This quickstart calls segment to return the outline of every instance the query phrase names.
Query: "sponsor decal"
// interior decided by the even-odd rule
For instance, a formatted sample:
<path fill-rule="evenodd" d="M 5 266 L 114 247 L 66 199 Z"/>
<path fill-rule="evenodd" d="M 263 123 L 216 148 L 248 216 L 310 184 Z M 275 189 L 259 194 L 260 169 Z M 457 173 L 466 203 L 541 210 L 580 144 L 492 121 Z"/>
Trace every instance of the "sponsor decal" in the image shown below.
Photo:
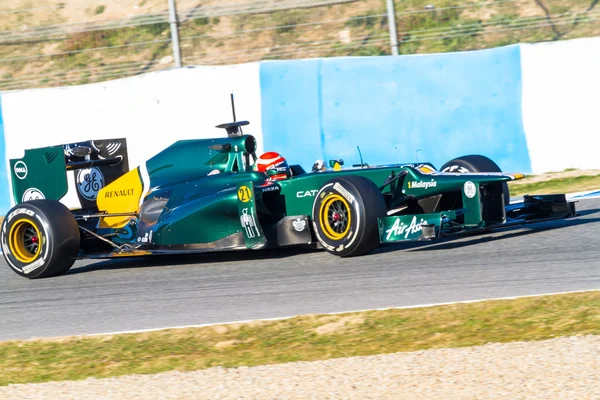
<path fill-rule="evenodd" d="M 133 188 L 131 189 L 126 189 L 110 191 L 106 191 L 104 197 L 107 198 L 113 198 L 124 197 L 133 196 L 135 191 Z"/>
<path fill-rule="evenodd" d="M 409 225 L 407 225 L 399 220 L 401 218 L 397 218 L 392 227 L 386 231 L 386 240 L 390 240 L 392 235 L 397 236 L 404 235 L 404 239 L 408 239 L 408 237 L 412 235 L 422 231 L 422 226 L 426 225 L 426 221 L 421 218 L 420 222 L 417 222 L 417 218 L 415 215 Z"/>
<path fill-rule="evenodd" d="M 153 232 L 152 229 L 149 233 L 147 232 L 143 237 L 139 237 L 137 238 L 137 242 L 142 243 L 152 243 L 152 238 Z"/>
<path fill-rule="evenodd" d="M 36 214 L 34 212 L 26 208 L 19 208 L 10 213 L 6 219 L 6 220 L 8 223 L 11 219 L 20 214 L 25 214 L 31 217 L 32 217 Z"/>
<path fill-rule="evenodd" d="M 266 169 L 273 169 L 279 171 L 287 171 L 287 163 L 285 160 L 281 160 L 270 166 Z"/>
<path fill-rule="evenodd" d="M 41 258 L 40 259 L 22 268 L 22 272 L 25 274 L 29 274 L 43 266 L 45 262 L 45 259 Z"/>
<path fill-rule="evenodd" d="M 318 190 L 309 190 L 307 191 L 301 191 L 297 192 L 297 198 L 312 197 L 316 196 Z"/>
<path fill-rule="evenodd" d="M 26 164 L 22 161 L 18 161 L 14 166 L 14 171 L 15 175 L 18 179 L 22 180 L 26 178 L 28 174 L 28 168 Z"/>
<path fill-rule="evenodd" d="M 39 189 L 35 188 L 28 188 L 24 193 L 22 197 L 22 202 L 26 202 L 28 201 L 45 199 L 45 197 L 41 191 Z"/>
<path fill-rule="evenodd" d="M 353 204 L 354 200 L 354 196 L 349 192 L 341 185 L 339 183 L 335 183 L 333 187 L 333 189 L 334 189 L 339 192 L 342 196 L 346 198 L 351 205 Z"/>
<path fill-rule="evenodd" d="M 473 182 L 469 181 L 466 181 L 464 185 L 464 192 L 467 198 L 471 199 L 474 197 L 475 197 L 477 190 L 476 191 L 476 186 Z"/>
<path fill-rule="evenodd" d="M 299 218 L 298 218 L 292 222 L 292 224 L 294 228 L 297 232 L 303 232 L 306 228 L 306 220 Z"/>
<path fill-rule="evenodd" d="M 246 235 L 249 238 L 261 237 L 260 232 L 256 223 L 254 216 L 254 212 L 253 208 L 247 209 L 249 208 L 244 208 L 240 217 L 241 226 L 245 229 Z"/>
<path fill-rule="evenodd" d="M 274 171 L 278 172 L 285 173 L 288 171 L 288 168 L 284 167 L 274 167 L 272 168 L 268 168 L 269 171 Z"/>
<path fill-rule="evenodd" d="M 106 148 L 106 150 L 109 156 L 111 156 L 118 152 L 118 151 L 121 147 L 121 143 L 119 142 L 110 142 Z"/>
<path fill-rule="evenodd" d="M 432 180 L 428 182 L 424 181 L 409 181 L 408 184 L 408 188 L 411 189 L 424 189 L 424 190 L 437 187 L 437 183 L 436 181 L 432 179 Z"/>
<path fill-rule="evenodd" d="M 270 185 L 272 186 L 261 187 L 263 193 L 266 192 L 277 191 L 279 190 L 279 186 L 275 185 Z"/>
<path fill-rule="evenodd" d="M 246 186 L 241 186 L 238 191 L 238 198 L 242 203 L 246 203 L 252 200 L 252 191 Z"/>
<path fill-rule="evenodd" d="M 98 192 L 105 187 L 105 182 L 103 174 L 100 169 L 96 167 L 91 167 L 93 168 L 83 169 L 78 171 L 76 179 L 77 187 L 78 191 L 82 197 L 90 201 L 97 200 Z M 107 194 L 111 192 L 107 192 Z"/>

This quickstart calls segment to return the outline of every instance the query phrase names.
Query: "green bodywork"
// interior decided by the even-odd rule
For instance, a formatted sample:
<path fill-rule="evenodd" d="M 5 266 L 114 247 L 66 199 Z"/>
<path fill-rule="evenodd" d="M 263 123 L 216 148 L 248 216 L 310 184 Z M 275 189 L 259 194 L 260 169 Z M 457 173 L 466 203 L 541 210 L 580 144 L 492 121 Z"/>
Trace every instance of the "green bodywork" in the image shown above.
<path fill-rule="evenodd" d="M 381 243 L 435 238 L 441 234 L 478 230 L 505 224 L 511 211 L 495 196 L 483 193 L 497 192 L 503 183 L 512 180 L 513 176 L 501 174 L 451 174 L 435 172 L 430 164 L 406 164 L 305 173 L 298 167 L 292 167 L 293 176 L 284 181 L 272 181 L 266 174 L 253 171 L 256 143 L 252 136 L 242 135 L 223 138 L 179 141 L 152 158 L 136 170 L 144 195 L 137 210 L 116 210 L 132 216 L 126 227 L 100 228 L 101 220 L 107 216 L 94 207 L 72 211 L 81 226 L 94 233 L 84 235 L 88 245 L 82 247 L 82 256 L 108 257 L 129 254 L 172 252 L 258 249 L 270 246 L 315 243 L 310 222 L 316 194 L 325 183 L 335 177 L 353 175 L 367 178 L 380 188 L 388 209 L 388 216 L 378 220 Z M 43 188 L 44 198 L 60 200 L 68 191 L 66 171 L 70 167 L 62 155 L 63 147 L 57 146 L 42 149 L 28 150 L 22 160 L 11 160 L 15 200 L 18 204 L 26 190 L 31 187 Z M 24 160 L 34 174 L 28 173 L 24 179 L 17 178 L 15 165 Z M 492 213 L 486 210 L 486 196 L 497 202 L 503 211 Z M 124 186 L 120 192 L 127 194 L 135 191 Z M 421 172 L 422 165 L 434 173 Z M 298 229 L 281 228 L 283 223 Z M 292 231 L 291 240 L 283 234 Z M 102 238 L 109 240 L 113 247 L 108 246 Z M 118 186 L 121 177 L 112 183 Z"/>
<path fill-rule="evenodd" d="M 151 159 L 147 163 L 150 180 L 151 192 L 146 201 L 153 198 L 168 199 L 164 213 L 157 222 L 153 233 L 154 244 L 163 245 L 201 244 L 214 242 L 242 232 L 248 248 L 257 248 L 264 244 L 259 236 L 249 238 L 239 223 L 244 211 L 254 210 L 255 218 L 266 231 L 285 216 L 311 216 L 316 193 L 328 181 L 337 176 L 358 175 L 370 179 L 378 186 L 383 186 L 390 177 L 406 171 L 408 175 L 401 186 L 389 185 L 383 189 L 383 194 L 389 197 L 391 205 L 407 196 L 425 197 L 444 192 L 461 191 L 467 178 L 476 183 L 504 182 L 512 179 L 507 176 L 484 175 L 467 177 L 462 175 L 427 175 L 410 166 L 396 166 L 373 168 L 362 168 L 301 174 L 284 181 L 270 182 L 264 174 L 253 172 L 251 166 L 246 165 L 243 171 L 235 170 L 231 160 L 240 160 L 239 154 L 231 154 L 227 158 L 224 153 L 211 154 L 203 159 L 197 156 L 192 158 L 193 149 L 213 147 L 212 141 L 194 141 L 194 147 L 189 143 L 178 144 L 157 156 L 161 160 Z M 478 199 L 465 215 L 465 226 L 479 226 L 481 219 Z M 243 203 L 238 195 L 241 186 L 252 189 L 251 203 Z M 206 175 L 216 168 L 222 173 L 214 175 Z M 175 158 L 182 160 L 194 159 L 195 162 L 178 162 Z M 179 147 L 190 154 L 179 155 Z M 220 163 L 213 163 L 216 158 Z"/>
<path fill-rule="evenodd" d="M 56 199 L 60 199 L 68 192 L 68 186 L 66 176 L 66 166 L 62 146 L 54 146 L 46 148 L 27 150 L 24 158 L 16 160 L 10 160 L 10 168 L 12 176 L 13 199 L 17 204 L 27 200 L 28 190 L 35 188 L 43 192 L 46 198 Z"/>

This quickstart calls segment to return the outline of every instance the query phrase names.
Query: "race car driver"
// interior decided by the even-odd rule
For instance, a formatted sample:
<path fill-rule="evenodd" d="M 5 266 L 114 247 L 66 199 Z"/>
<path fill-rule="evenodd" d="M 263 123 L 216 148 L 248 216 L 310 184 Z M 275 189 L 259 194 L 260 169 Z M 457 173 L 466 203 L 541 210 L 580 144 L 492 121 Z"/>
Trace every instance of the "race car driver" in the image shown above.
<path fill-rule="evenodd" d="M 285 180 L 291 177 L 291 170 L 285 158 L 278 153 L 274 152 L 267 152 L 259 157 L 254 165 L 254 171 L 261 172 L 265 173 L 270 170 L 274 170 L 278 173 L 269 176 L 270 179 L 274 181 L 281 180 Z"/>

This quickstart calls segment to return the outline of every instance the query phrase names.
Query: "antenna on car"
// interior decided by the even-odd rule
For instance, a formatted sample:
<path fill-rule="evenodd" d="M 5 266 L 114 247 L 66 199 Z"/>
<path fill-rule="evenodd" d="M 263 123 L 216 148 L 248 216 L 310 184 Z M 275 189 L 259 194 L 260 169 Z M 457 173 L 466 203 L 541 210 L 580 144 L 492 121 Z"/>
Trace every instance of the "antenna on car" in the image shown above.
<path fill-rule="evenodd" d="M 369 167 L 367 166 L 369 165 L 364 163 L 362 153 L 359 146 L 357 146 L 357 148 L 360 158 L 360 164 L 356 164 L 352 166 L 355 167 L 359 167 L 363 168 L 364 167 Z"/>
<path fill-rule="evenodd" d="M 231 103 L 233 118 L 233 123 L 227 123 L 216 126 L 218 128 L 225 129 L 229 137 L 234 136 L 239 136 L 243 135 L 242 126 L 250 125 L 248 121 L 237 121 L 235 107 L 234 93 L 232 92 L 230 95 Z"/>
<path fill-rule="evenodd" d="M 233 91 L 230 95 L 233 118 L 233 121 L 234 123 L 237 122 L 236 116 L 235 105 L 234 94 Z"/>

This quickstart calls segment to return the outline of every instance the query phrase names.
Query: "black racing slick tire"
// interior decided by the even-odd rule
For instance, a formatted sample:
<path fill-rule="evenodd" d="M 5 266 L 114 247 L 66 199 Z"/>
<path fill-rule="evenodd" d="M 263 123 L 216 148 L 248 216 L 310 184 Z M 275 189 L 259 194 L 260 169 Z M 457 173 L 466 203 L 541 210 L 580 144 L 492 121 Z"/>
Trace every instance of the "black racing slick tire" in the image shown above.
<path fill-rule="evenodd" d="M 502 171 L 498 165 L 489 158 L 481 155 L 467 155 L 449 161 L 443 165 L 440 169 L 441 172 L 456 173 L 479 173 L 492 172 L 497 173 Z M 502 186 L 504 201 L 505 205 L 510 204 L 510 195 L 508 185 L 505 181 Z"/>
<path fill-rule="evenodd" d="M 45 278 L 64 274 L 69 270 L 76 260 L 80 246 L 80 235 L 78 225 L 71 211 L 58 201 L 50 200 L 35 200 L 20 204 L 11 209 L 2 223 L 0 231 L 0 242 L 5 260 L 11 269 L 19 275 L 32 279 Z"/>
<path fill-rule="evenodd" d="M 386 216 L 387 210 L 385 201 L 381 192 L 371 180 L 358 176 L 346 176 L 332 179 L 324 184 L 317 194 L 313 205 L 312 216 L 314 230 L 319 242 L 329 253 L 343 257 L 359 256 L 369 253 L 379 246 L 378 223 L 378 218 Z"/>

